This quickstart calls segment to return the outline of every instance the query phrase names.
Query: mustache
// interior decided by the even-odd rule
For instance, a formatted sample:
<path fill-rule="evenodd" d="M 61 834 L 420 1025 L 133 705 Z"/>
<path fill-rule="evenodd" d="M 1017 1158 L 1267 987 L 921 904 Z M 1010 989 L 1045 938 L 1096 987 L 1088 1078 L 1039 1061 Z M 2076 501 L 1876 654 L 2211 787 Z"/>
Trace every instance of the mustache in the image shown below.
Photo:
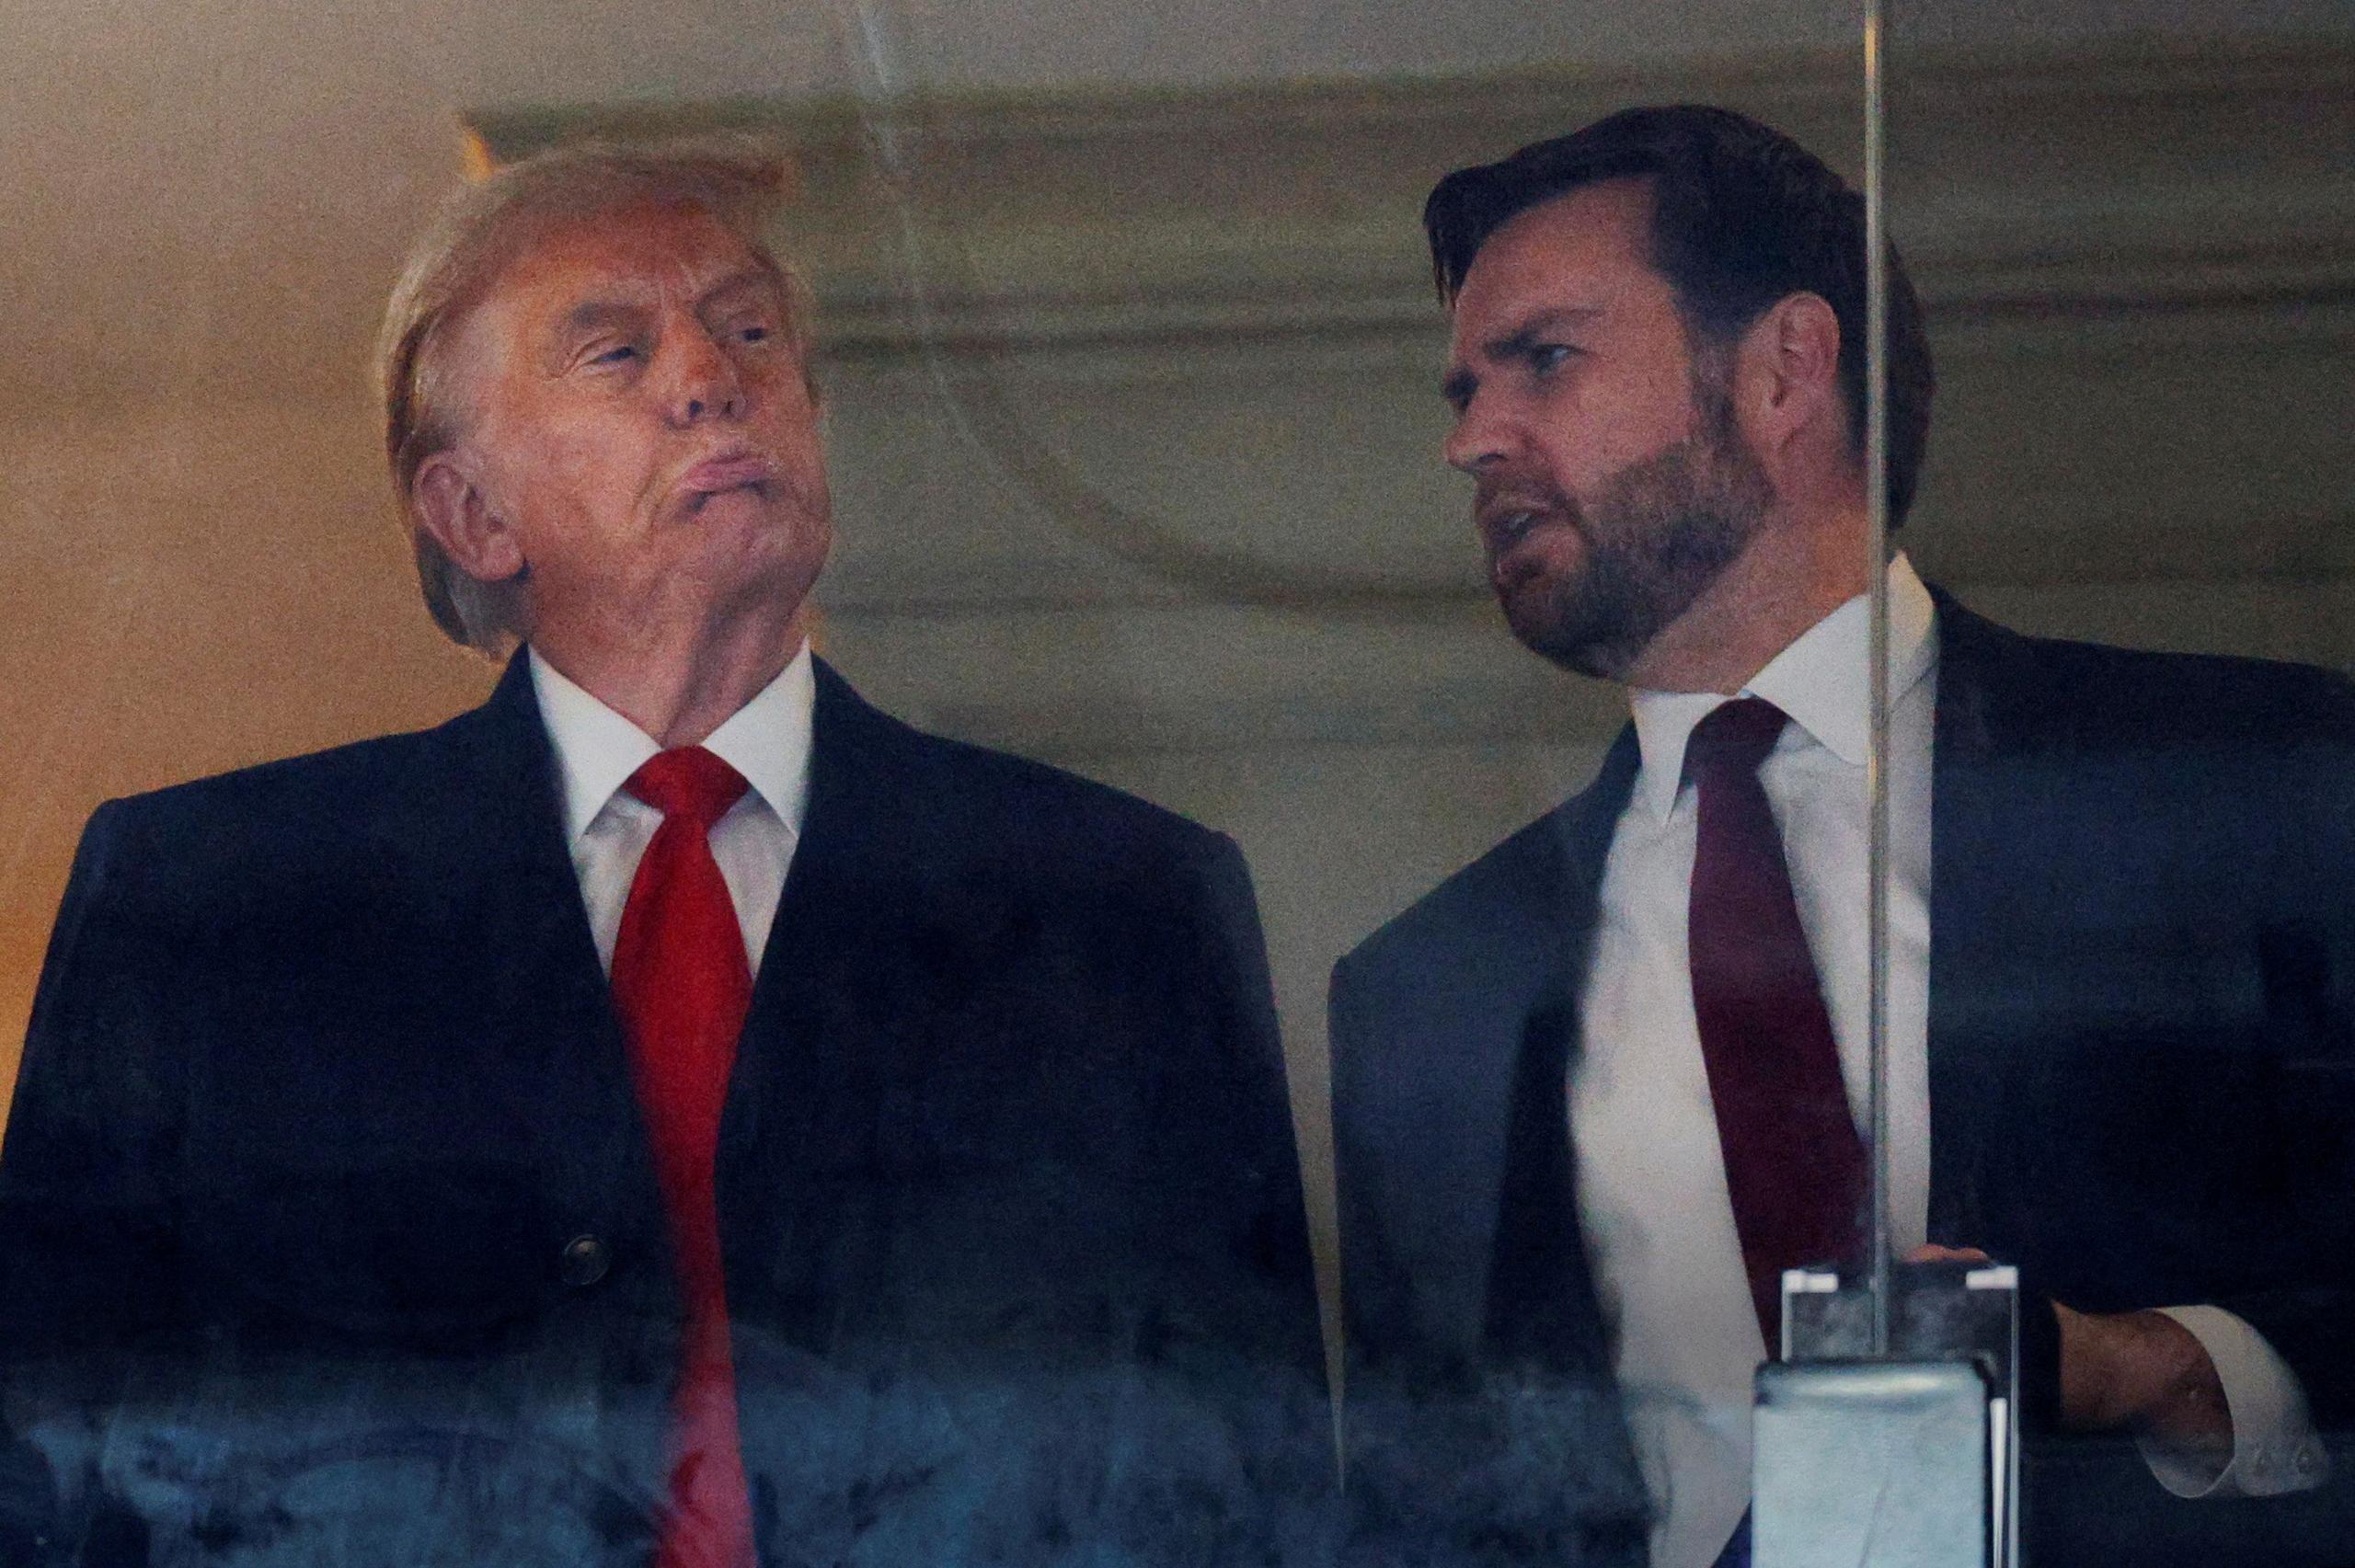
<path fill-rule="evenodd" d="M 1586 531 L 1586 518 L 1578 503 L 1553 485 L 1523 477 L 1481 475 L 1476 478 L 1473 508 L 1475 523 L 1491 562 L 1510 550 L 1540 523 L 1558 521 L 1583 534 Z"/>

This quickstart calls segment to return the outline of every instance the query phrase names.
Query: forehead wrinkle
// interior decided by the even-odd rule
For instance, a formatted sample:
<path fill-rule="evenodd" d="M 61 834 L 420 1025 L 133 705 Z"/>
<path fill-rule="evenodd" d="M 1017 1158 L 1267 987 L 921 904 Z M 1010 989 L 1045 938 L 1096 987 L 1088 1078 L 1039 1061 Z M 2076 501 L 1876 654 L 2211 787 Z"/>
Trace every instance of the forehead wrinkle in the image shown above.
<path fill-rule="evenodd" d="M 649 310 L 649 299 L 626 297 L 636 292 L 658 297 L 665 291 L 662 282 L 643 273 L 625 273 L 607 281 L 612 290 L 575 303 L 554 323 L 559 336 L 569 336 L 610 326 L 637 324 Z M 693 307 L 699 315 L 736 293 L 756 292 L 782 303 L 783 291 L 775 279 L 764 269 L 755 266 L 735 269 L 695 295 Z"/>
<path fill-rule="evenodd" d="M 768 269 L 756 265 L 738 269 L 705 290 L 698 299 L 698 307 L 705 307 L 730 293 L 741 292 L 756 292 L 781 299 L 783 292 L 780 279 Z"/>
<path fill-rule="evenodd" d="M 1605 315 L 1604 307 L 1594 305 L 1545 305 L 1529 312 L 1513 326 L 1481 343 L 1479 353 L 1491 360 L 1511 359 L 1534 347 L 1543 334 L 1564 327 L 1588 325 Z"/>
<path fill-rule="evenodd" d="M 1480 342 L 1474 352 L 1478 360 L 1492 363 L 1511 363 L 1535 347 L 1542 334 L 1566 326 L 1589 324 L 1606 314 L 1603 306 L 1568 305 L 1543 305 L 1533 311 L 1515 326 Z M 1478 379 L 1468 367 L 1457 361 L 1442 381 L 1442 396 L 1453 401 L 1467 398 L 1477 388 Z"/>
<path fill-rule="evenodd" d="M 604 299 L 592 299 L 576 304 L 561 317 L 558 326 L 567 332 L 592 329 L 632 320 L 641 314 L 643 307 L 636 303 Z"/>
<path fill-rule="evenodd" d="M 518 227 L 436 334 L 436 380 L 444 382 L 453 422 L 470 426 L 477 416 L 481 379 L 538 363 L 567 338 L 604 326 L 630 325 L 672 291 L 689 296 L 698 315 L 734 289 L 763 289 L 775 301 L 783 323 L 798 333 L 787 274 L 763 247 L 701 207 L 658 204 L 545 216 Z M 569 274 L 579 298 L 560 311 L 529 301 L 560 274 Z M 652 232 L 682 217 L 701 229 L 682 255 L 675 247 L 678 229 L 657 240 Z M 615 247 L 616 229 L 627 236 Z M 655 223 L 637 228 L 648 214 Z"/>

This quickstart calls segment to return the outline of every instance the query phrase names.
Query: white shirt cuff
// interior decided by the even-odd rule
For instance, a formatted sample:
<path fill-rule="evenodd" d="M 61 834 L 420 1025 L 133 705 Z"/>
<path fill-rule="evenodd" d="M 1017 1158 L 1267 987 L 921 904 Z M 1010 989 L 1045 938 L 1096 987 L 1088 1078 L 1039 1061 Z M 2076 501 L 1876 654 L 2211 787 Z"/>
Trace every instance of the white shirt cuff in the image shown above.
<path fill-rule="evenodd" d="M 2328 1457 L 2314 1431 L 2303 1391 L 2294 1373 L 2259 1333 L 2237 1316 L 2212 1306 L 2186 1306 L 2160 1310 L 2193 1335 L 2209 1356 L 2223 1389 L 2233 1433 L 2232 1457 L 2220 1470 L 2210 1456 L 2191 1454 L 2145 1436 L 2140 1440 L 2140 1449 L 2154 1478 L 2171 1494 L 2187 1499 L 2270 1496 L 2311 1489 L 2323 1483 L 2329 1471 Z"/>

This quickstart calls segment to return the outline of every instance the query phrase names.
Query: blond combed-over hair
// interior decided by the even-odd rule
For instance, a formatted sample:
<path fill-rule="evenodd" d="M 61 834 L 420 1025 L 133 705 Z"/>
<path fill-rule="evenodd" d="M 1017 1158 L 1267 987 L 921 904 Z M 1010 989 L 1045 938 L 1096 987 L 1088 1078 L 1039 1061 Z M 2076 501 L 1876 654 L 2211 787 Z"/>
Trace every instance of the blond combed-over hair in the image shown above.
<path fill-rule="evenodd" d="M 587 142 L 562 146 L 514 163 L 454 192 L 415 245 L 391 292 L 373 359 L 388 464 L 412 546 L 422 596 L 436 624 L 455 642 L 495 658 L 523 635 L 520 582 L 483 582 L 466 573 L 425 527 L 413 492 L 424 462 L 458 440 L 460 409 L 452 351 L 460 326 L 510 266 L 550 228 L 644 206 L 689 207 L 706 212 L 739 237 L 776 277 L 786 294 L 787 334 L 806 366 L 809 361 L 810 291 L 798 273 L 774 252 L 768 232 L 788 192 L 788 165 L 776 152 L 747 138 L 707 138 L 646 144 Z"/>

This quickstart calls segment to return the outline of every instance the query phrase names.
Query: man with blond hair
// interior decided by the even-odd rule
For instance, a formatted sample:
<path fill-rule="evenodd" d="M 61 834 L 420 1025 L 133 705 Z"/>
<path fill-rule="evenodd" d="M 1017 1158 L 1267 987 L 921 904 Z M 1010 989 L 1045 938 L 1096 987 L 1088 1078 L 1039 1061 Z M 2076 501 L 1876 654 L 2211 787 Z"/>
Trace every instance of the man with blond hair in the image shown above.
<path fill-rule="evenodd" d="M 430 610 L 452 638 L 509 661 L 488 704 L 444 725 L 107 804 L 88 826 L 52 943 L 0 1169 L 0 1335 L 14 1425 L 50 1471 L 39 1539 L 63 1561 L 551 1563 L 1286 1562 L 1314 1550 L 1325 1447 L 1315 1299 L 1272 1006 L 1247 876 L 1231 841 L 1132 798 L 1023 761 L 923 735 L 869 707 L 808 646 L 808 601 L 832 536 L 805 290 L 763 239 L 779 186 L 774 167 L 730 150 L 587 148 L 543 155 L 460 193 L 394 290 L 380 351 L 387 451 Z"/>

